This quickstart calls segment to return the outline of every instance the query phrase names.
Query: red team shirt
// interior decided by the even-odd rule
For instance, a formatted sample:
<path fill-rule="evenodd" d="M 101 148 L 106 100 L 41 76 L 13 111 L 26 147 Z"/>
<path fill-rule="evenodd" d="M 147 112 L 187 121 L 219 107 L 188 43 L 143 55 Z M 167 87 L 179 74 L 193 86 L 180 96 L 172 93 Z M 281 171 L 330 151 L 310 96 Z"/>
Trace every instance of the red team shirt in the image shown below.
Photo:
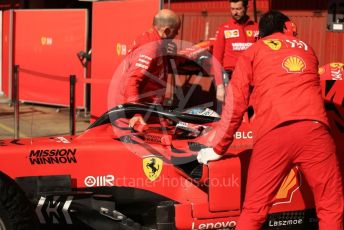
<path fill-rule="evenodd" d="M 233 70 L 240 55 L 255 42 L 258 36 L 258 25 L 253 21 L 249 19 L 246 23 L 242 24 L 237 23 L 232 17 L 230 20 L 220 26 L 219 30 L 217 32 L 216 39 L 214 42 L 213 57 L 215 80 L 216 85 L 222 84 L 222 74 L 221 69 L 216 66 L 217 61 L 225 70 Z"/>
<path fill-rule="evenodd" d="M 149 31 L 144 33 L 134 41 L 133 47 L 128 51 L 128 55 L 126 56 L 124 68 L 120 77 L 121 79 L 121 98 L 117 100 L 117 104 L 132 102 L 149 103 L 161 103 L 166 87 L 166 75 L 164 69 L 164 52 L 162 46 L 163 42 L 155 28 Z"/>
<path fill-rule="evenodd" d="M 319 73 L 321 81 L 322 80 L 343 80 L 344 76 L 344 63 L 329 63 L 319 68 Z"/>
<path fill-rule="evenodd" d="M 214 146 L 214 151 L 219 154 L 225 153 L 233 140 L 233 135 L 240 125 L 242 120 L 243 115 L 250 103 L 254 107 L 255 116 L 252 127 L 254 136 L 254 142 L 271 130 L 283 123 L 288 121 L 303 120 L 314 120 L 328 125 L 327 119 L 324 108 L 318 72 L 318 61 L 312 49 L 304 42 L 294 37 L 280 33 L 276 33 L 258 41 L 249 48 L 239 59 L 227 92 L 226 103 L 224 106 L 224 112 L 217 131 L 216 140 L 222 140 Z"/>

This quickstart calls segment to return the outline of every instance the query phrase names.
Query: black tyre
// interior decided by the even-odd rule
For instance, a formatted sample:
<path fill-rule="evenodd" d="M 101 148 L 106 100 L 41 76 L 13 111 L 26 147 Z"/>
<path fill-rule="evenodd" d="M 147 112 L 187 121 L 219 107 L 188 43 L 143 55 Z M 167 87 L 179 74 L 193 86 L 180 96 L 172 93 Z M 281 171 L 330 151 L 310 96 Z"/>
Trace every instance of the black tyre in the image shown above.
<path fill-rule="evenodd" d="M 37 218 L 33 210 L 32 205 L 26 197 L 24 193 L 16 183 L 4 173 L 0 172 L 0 230 L 34 230 L 38 229 L 38 223 Z"/>

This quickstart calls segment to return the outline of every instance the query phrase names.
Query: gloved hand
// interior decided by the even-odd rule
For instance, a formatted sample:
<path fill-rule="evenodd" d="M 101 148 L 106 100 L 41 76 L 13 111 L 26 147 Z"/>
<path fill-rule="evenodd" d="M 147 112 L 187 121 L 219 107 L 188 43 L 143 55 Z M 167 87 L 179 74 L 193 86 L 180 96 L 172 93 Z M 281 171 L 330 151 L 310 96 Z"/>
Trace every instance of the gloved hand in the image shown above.
<path fill-rule="evenodd" d="M 223 156 L 214 152 L 213 148 L 203 148 L 205 149 L 201 149 L 198 154 L 197 157 L 198 162 L 203 164 L 207 164 L 209 160 L 210 161 L 217 160 L 221 158 Z"/>

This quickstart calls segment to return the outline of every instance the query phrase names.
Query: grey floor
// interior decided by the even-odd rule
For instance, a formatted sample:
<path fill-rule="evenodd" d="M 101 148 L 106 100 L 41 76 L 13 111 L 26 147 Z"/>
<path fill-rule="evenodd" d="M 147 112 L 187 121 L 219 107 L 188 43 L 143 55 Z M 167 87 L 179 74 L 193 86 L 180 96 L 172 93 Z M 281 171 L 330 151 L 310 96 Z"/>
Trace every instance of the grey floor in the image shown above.
<path fill-rule="evenodd" d="M 19 110 L 19 138 L 25 138 L 46 136 L 69 135 L 70 131 L 69 114 L 69 108 L 58 107 L 54 106 L 41 105 L 27 102 L 28 103 L 20 103 Z M 9 99 L 5 95 L 0 95 L 0 139 L 14 138 L 14 107 L 10 103 Z M 78 110 L 76 118 L 76 134 L 83 132 L 90 124 L 89 117 L 83 110 Z"/>

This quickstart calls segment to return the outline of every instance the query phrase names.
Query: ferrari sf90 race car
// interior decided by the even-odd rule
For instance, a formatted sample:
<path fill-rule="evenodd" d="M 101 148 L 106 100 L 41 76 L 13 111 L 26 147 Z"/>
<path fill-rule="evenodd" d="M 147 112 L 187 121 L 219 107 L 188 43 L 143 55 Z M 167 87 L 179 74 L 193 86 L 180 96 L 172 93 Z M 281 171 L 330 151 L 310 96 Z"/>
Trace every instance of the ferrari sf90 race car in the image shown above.
<path fill-rule="evenodd" d="M 162 229 L 235 229 L 237 219 L 240 214 L 244 198 L 247 170 L 249 163 L 253 135 L 250 128 L 249 118 L 247 115 L 235 136 L 235 140 L 228 151 L 228 155 L 220 160 L 211 162 L 207 165 L 200 165 L 196 159 L 197 152 L 210 144 L 214 128 L 219 118 L 211 116 L 212 111 L 198 108 L 202 112 L 190 113 L 181 112 L 155 105 L 125 104 L 111 109 L 92 124 L 85 132 L 78 136 L 65 136 L 25 139 L 0 140 L 0 229 L 67 229 Z M 317 221 L 312 194 L 300 171 L 295 166 L 284 180 L 274 199 L 272 208 L 263 229 L 317 229 Z M 338 156 L 343 167 L 343 141 L 344 134 L 343 81 L 328 81 L 323 82 L 326 105 L 338 149 Z M 128 118 L 136 114 L 148 116 L 150 121 L 144 126 L 128 127 Z"/>

